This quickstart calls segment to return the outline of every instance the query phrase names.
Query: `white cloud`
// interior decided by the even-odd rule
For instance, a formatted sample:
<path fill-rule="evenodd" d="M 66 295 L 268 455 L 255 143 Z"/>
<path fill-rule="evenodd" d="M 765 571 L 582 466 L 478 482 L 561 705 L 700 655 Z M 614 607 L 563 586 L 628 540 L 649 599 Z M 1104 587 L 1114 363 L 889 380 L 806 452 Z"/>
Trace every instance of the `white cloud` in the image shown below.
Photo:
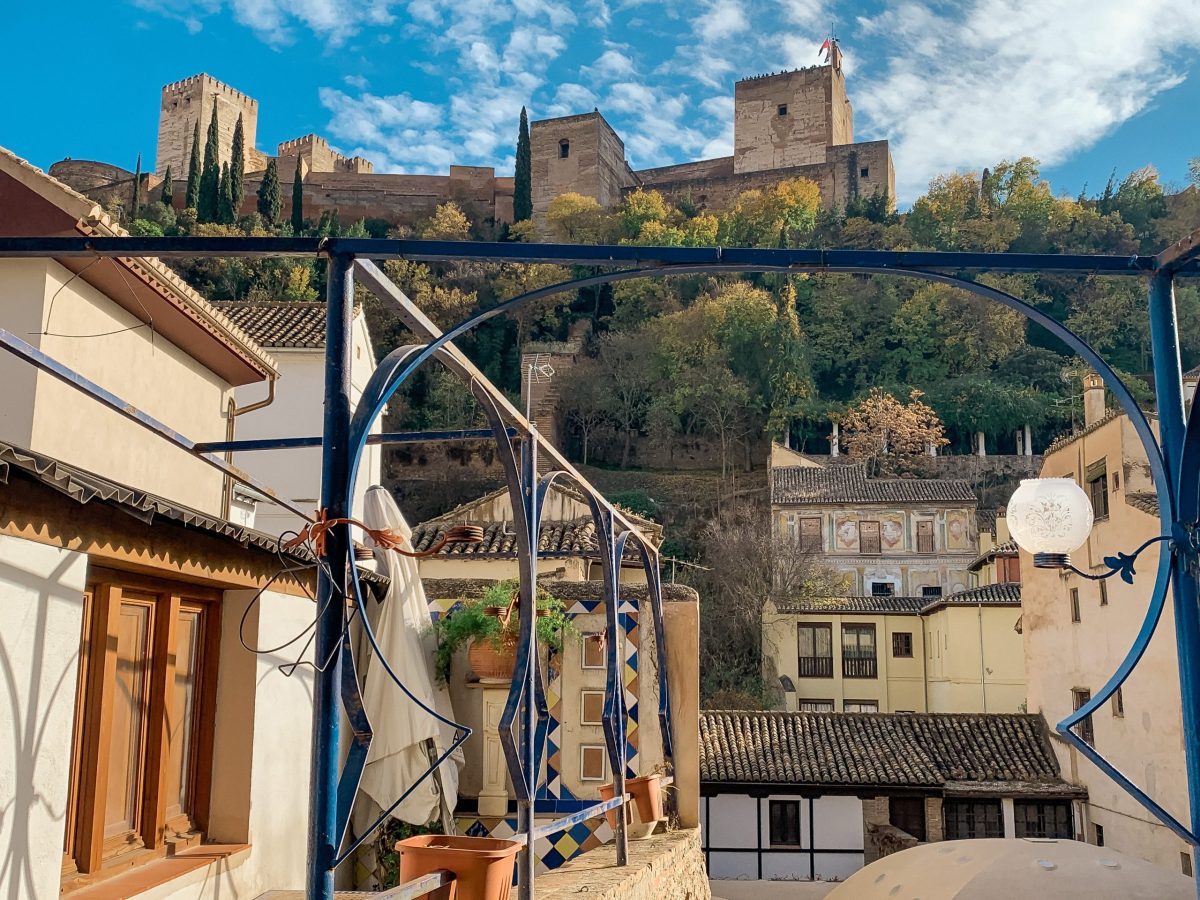
<path fill-rule="evenodd" d="M 343 79 L 344 83 L 349 86 L 360 90 L 364 90 L 369 86 L 369 82 L 364 76 L 358 75 L 346 75 Z"/>
<path fill-rule="evenodd" d="M 558 117 L 578 114 L 590 111 L 597 106 L 598 102 L 597 96 L 588 88 L 580 84 L 568 82 L 558 86 L 554 99 L 544 110 L 538 110 L 538 117 Z"/>
<path fill-rule="evenodd" d="M 740 0 L 711 0 L 703 11 L 698 15 L 694 27 L 697 34 L 705 44 L 711 44 L 727 39 L 747 30 L 750 24 Z"/>
<path fill-rule="evenodd" d="M 891 139 L 896 168 L 898 200 L 906 203 L 922 192 L 932 175 L 956 169 L 977 169 L 1004 159 L 1030 154 L 1051 166 L 1090 146 L 1146 107 L 1159 94 L 1182 81 L 1179 57 L 1200 47 L 1200 4 L 1160 0 L 1042 0 L 1036 4 L 1019 0 L 974 0 L 964 9 L 910 1 L 872 18 L 858 19 L 863 40 L 891 43 L 893 52 L 882 75 L 851 89 L 856 108 L 869 122 L 871 135 Z"/>
<path fill-rule="evenodd" d="M 612 80 L 633 75 L 635 71 L 634 63 L 630 57 L 615 49 L 609 49 L 599 56 L 592 65 L 581 67 L 580 72 L 581 76 L 592 81 L 603 81 Z"/>
<path fill-rule="evenodd" d="M 290 44 L 295 41 L 295 28 L 299 26 L 309 30 L 335 47 L 359 31 L 363 25 L 376 26 L 389 25 L 394 19 L 390 9 L 392 0 L 368 0 L 362 3 L 351 0 L 134 0 L 136 5 L 182 21 L 191 33 L 199 32 L 204 17 L 219 13 L 227 6 L 237 22 L 252 29 L 263 41 L 277 48 Z"/>
<path fill-rule="evenodd" d="M 790 23 L 809 30 L 819 31 L 829 28 L 832 18 L 832 14 L 825 0 L 778 0 L 785 17 Z"/>

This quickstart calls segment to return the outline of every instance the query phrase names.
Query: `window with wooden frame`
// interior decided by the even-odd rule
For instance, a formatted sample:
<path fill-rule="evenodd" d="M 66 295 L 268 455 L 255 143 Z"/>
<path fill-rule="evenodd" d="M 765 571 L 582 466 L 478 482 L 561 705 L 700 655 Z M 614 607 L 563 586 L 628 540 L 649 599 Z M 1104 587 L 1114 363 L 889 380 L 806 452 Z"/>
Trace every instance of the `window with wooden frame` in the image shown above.
<path fill-rule="evenodd" d="M 583 690 L 581 694 L 581 702 L 580 706 L 581 712 L 580 722 L 584 725 L 603 725 L 604 692 L 599 690 Z"/>
<path fill-rule="evenodd" d="M 1069 592 L 1071 619 L 1071 623 L 1081 623 L 1079 592 L 1077 588 L 1070 588 Z"/>
<path fill-rule="evenodd" d="M 1045 800 L 1015 799 L 1014 804 L 1015 838 L 1029 838 L 1067 840 L 1073 840 L 1075 836 L 1072 818 L 1071 802 L 1067 800 Z"/>
<path fill-rule="evenodd" d="M 96 873 L 118 858 L 137 851 L 165 855 L 168 844 L 201 840 L 206 824 L 211 783 L 212 728 L 219 640 L 219 591 L 93 567 L 86 592 L 64 845 L 63 879 Z"/>
<path fill-rule="evenodd" d="M 800 536 L 801 550 L 815 552 L 823 551 L 822 519 L 818 517 L 805 517 L 800 519 Z"/>
<path fill-rule="evenodd" d="M 867 554 L 877 554 L 881 553 L 880 536 L 880 523 L 876 521 L 859 521 L 860 552 Z"/>
<path fill-rule="evenodd" d="M 913 658 L 913 644 L 911 632 L 894 632 L 892 636 L 893 638 L 893 656 L 899 658 Z"/>
<path fill-rule="evenodd" d="M 1092 506 L 1095 520 L 1107 519 L 1109 513 L 1108 494 L 1108 480 L 1106 466 L 1106 460 L 1103 459 L 1087 466 L 1085 474 L 1085 488 Z"/>
<path fill-rule="evenodd" d="M 1075 733 L 1087 743 L 1093 747 L 1095 742 L 1094 735 L 1092 716 L 1088 715 L 1081 720 L 1073 729 Z M 1072 711 L 1077 711 L 1090 701 L 1092 696 L 1089 689 L 1072 689 Z"/>
<path fill-rule="evenodd" d="M 1107 585 L 1105 581 L 1102 580 L 1098 582 L 1100 602 L 1100 606 L 1108 606 L 1108 598 Z"/>
<path fill-rule="evenodd" d="M 924 797 L 894 797 L 889 798 L 889 823 L 922 842 L 926 841 L 926 813 Z"/>
<path fill-rule="evenodd" d="M 916 534 L 917 540 L 917 552 L 922 553 L 933 553 L 935 548 L 934 543 L 934 524 L 932 520 L 917 520 L 917 530 Z"/>

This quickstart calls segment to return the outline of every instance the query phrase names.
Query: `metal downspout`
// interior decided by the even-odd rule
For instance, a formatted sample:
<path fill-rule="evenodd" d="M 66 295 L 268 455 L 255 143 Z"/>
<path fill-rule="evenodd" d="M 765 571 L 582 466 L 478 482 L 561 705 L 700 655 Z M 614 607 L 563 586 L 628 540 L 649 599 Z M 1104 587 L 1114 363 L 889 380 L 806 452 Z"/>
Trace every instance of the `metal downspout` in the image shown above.
<path fill-rule="evenodd" d="M 226 414 L 226 442 L 232 442 L 235 438 L 235 420 L 238 416 L 264 408 L 272 404 L 275 400 L 277 375 L 268 378 L 268 394 L 266 398 L 241 408 L 237 406 L 235 397 L 231 395 L 228 400 Z M 223 478 L 222 497 L 222 514 L 224 518 L 229 519 L 231 513 L 233 490 L 233 481 L 227 473 Z M 233 458 L 233 451 L 227 451 L 224 456 L 226 463 L 232 466 Z"/>

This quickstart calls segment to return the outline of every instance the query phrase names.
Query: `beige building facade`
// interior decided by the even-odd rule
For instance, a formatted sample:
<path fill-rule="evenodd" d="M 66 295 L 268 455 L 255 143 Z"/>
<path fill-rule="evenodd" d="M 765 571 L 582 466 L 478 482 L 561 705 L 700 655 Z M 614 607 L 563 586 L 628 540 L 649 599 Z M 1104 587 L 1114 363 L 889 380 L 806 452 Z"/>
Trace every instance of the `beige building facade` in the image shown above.
<path fill-rule="evenodd" d="M 968 567 L 977 555 L 975 511 L 978 501 L 968 482 L 955 480 L 868 478 L 863 464 L 822 465 L 772 465 L 769 473 L 772 525 L 775 535 L 795 542 L 842 577 L 846 595 L 936 597 L 964 591 L 973 584 Z"/>
<path fill-rule="evenodd" d="M 1155 544 L 1138 557 L 1136 581 L 1130 586 L 1118 577 L 1095 583 L 1065 571 L 1033 568 L 1030 557 L 1022 551 L 1024 649 L 1029 680 L 1029 709 L 1043 714 L 1052 727 L 1100 689 L 1116 669 L 1143 620 L 1157 568 L 1160 545 Z M 1082 732 L 1104 756 L 1181 821 L 1187 821 L 1187 796 L 1175 630 L 1170 600 L 1144 656 L 1117 694 L 1086 722 Z M 1096 387 L 1085 406 L 1090 412 L 1085 428 L 1052 444 L 1045 457 L 1041 477 L 1072 477 L 1090 494 L 1096 521 L 1088 541 L 1070 556 L 1072 564 L 1091 574 L 1107 570 L 1102 558 L 1131 550 L 1160 533 L 1157 503 L 1144 451 L 1127 416 L 1103 412 L 1103 387 Z M 1171 871 L 1192 873 L 1192 850 L 1066 743 L 1056 737 L 1052 740 L 1066 778 L 1089 789 L 1087 840 L 1151 861 Z"/>

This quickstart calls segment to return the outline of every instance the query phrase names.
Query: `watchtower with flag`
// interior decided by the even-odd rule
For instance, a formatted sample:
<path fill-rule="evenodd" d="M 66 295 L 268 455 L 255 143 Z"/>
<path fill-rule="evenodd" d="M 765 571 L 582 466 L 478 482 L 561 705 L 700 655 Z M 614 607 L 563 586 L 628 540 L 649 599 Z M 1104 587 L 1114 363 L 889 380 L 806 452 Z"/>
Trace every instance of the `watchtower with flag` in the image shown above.
<path fill-rule="evenodd" d="M 737 175 L 825 164 L 830 162 L 834 149 L 854 145 L 852 106 L 847 96 L 841 51 L 837 38 L 830 36 L 819 47 L 812 67 L 740 80 L 735 86 L 734 169 Z M 858 166 L 846 188 L 851 192 L 863 190 L 861 170 L 866 167 L 867 194 L 876 188 L 892 194 L 890 180 L 890 157 L 873 165 Z M 873 169 L 878 173 L 874 180 L 871 175 Z"/>

